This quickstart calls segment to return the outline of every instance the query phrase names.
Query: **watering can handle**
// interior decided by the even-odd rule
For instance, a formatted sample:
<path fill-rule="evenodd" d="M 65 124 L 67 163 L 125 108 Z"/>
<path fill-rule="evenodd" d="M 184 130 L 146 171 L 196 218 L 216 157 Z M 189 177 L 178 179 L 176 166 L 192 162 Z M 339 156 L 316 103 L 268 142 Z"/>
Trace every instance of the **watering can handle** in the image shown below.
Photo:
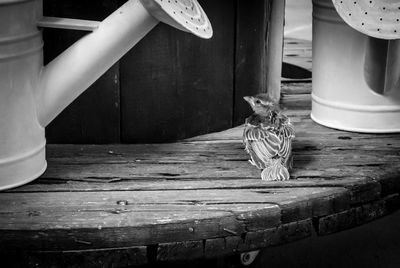
<path fill-rule="evenodd" d="M 382 95 L 386 95 L 390 94 L 396 90 L 397 92 L 400 85 L 400 40 L 385 40 L 372 37 L 368 37 L 367 41 L 367 45 L 365 53 L 364 72 L 364 76 L 367 83 L 370 88 L 377 93 Z"/>
<path fill-rule="evenodd" d="M 37 22 L 37 26 L 41 28 L 51 28 L 64 29 L 75 30 L 88 31 L 92 31 L 96 30 L 99 26 L 101 22 L 99 21 L 88 20 L 74 19 L 67 18 L 51 17 L 44 16 Z"/>
<path fill-rule="evenodd" d="M 384 88 L 385 93 L 390 94 L 395 91 L 398 92 L 400 88 L 400 40 L 390 40 L 388 45 L 387 64 L 385 82 L 385 90 Z"/>

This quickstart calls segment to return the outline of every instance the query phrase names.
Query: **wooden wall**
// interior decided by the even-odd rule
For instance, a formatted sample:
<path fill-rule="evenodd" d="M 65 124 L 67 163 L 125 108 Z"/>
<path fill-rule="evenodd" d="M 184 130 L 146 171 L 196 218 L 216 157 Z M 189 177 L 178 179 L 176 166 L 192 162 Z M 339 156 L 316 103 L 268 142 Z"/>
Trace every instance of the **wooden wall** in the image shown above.
<path fill-rule="evenodd" d="M 171 141 L 205 133 L 222 130 L 242 123 L 250 111 L 241 97 L 266 90 L 265 85 L 266 75 L 265 54 L 268 38 L 268 24 L 270 13 L 270 0 L 199 0 L 212 23 L 215 35 L 209 40 L 204 40 L 161 23 L 142 40 L 47 127 L 46 136 L 49 143 L 130 143 L 163 142 Z M 44 0 L 44 14 L 48 16 L 60 16 L 85 19 L 101 20 L 126 1 L 120 0 L 82 0 L 78 1 L 60 0 Z M 50 61 L 67 47 L 86 33 L 68 30 L 44 29 L 45 49 L 45 62 Z"/>

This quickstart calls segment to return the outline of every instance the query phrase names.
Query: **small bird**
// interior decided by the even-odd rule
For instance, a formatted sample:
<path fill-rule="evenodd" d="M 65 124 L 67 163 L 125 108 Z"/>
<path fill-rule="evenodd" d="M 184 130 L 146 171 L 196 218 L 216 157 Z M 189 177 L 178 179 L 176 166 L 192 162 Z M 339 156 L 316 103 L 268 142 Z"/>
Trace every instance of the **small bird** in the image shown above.
<path fill-rule="evenodd" d="M 289 180 L 290 176 L 289 171 L 293 166 L 292 147 L 292 141 L 295 137 L 294 133 L 294 129 L 288 117 L 282 113 L 278 101 L 266 94 L 260 94 L 253 96 L 243 97 L 250 105 L 254 113 L 246 119 L 243 135 L 243 141 L 246 152 L 251 156 L 249 162 L 253 165 L 262 170 L 261 175 L 262 180 L 278 180 L 280 181 Z"/>

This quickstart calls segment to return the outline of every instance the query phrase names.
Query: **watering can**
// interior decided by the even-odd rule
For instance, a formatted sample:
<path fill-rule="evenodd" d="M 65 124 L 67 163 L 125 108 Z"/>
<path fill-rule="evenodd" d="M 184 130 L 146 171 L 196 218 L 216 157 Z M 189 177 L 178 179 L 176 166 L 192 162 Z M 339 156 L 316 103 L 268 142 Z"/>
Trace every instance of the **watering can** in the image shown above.
<path fill-rule="evenodd" d="M 312 107 L 311 118 L 318 123 L 330 127 L 347 131 L 367 133 L 389 133 L 400 132 L 400 0 L 359 0 L 355 1 L 343 0 L 313 0 L 313 64 Z"/>
<path fill-rule="evenodd" d="M 57 115 L 106 71 L 154 27 L 161 21 L 181 30 L 190 32 L 202 38 L 210 38 L 213 32 L 208 18 L 196 0 L 130 0 L 101 22 L 46 17 L 42 17 L 42 0 L 0 0 L 0 191 L 22 185 L 39 177 L 46 170 L 45 147 L 45 128 Z M 43 67 L 43 45 L 41 27 L 49 27 L 90 30 L 91 32 L 79 40 L 47 65 Z"/>

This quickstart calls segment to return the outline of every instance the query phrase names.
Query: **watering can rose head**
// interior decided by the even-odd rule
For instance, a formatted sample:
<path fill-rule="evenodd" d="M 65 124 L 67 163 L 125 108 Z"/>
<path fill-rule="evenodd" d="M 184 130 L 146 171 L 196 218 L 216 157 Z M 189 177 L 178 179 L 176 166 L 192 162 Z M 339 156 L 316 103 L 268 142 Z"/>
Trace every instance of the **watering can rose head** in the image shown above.
<path fill-rule="evenodd" d="M 173 0 L 140 0 L 147 10 L 155 17 L 159 20 L 176 28 L 188 32 L 190 32 L 199 37 L 208 39 L 212 37 L 213 33 L 211 24 L 206 14 L 196 0 L 179 0 L 181 1 Z"/>
<path fill-rule="evenodd" d="M 344 21 L 353 28 L 369 36 L 384 39 L 400 39 L 400 29 L 399 25 L 400 21 L 400 0 L 359 0 L 355 1 L 343 0 L 332 0 L 336 10 Z"/>

